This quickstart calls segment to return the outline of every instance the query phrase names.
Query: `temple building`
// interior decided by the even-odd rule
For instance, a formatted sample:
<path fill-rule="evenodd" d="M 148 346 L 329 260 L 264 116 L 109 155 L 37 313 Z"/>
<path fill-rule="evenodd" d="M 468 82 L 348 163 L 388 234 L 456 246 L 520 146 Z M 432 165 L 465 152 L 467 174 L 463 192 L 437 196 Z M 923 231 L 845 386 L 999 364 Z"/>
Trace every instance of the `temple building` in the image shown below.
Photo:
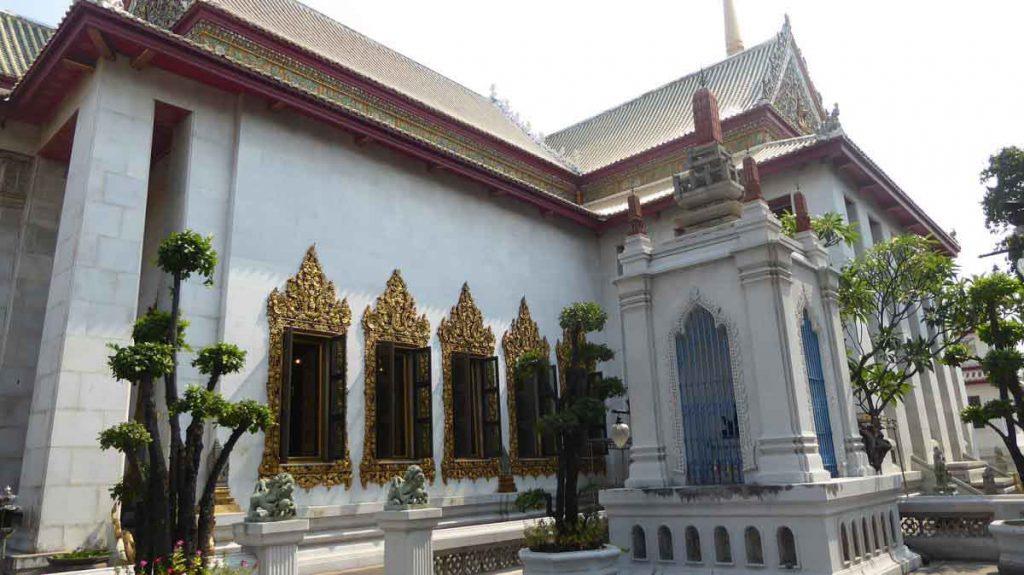
<path fill-rule="evenodd" d="M 603 338 L 617 353 L 600 371 L 625 379 L 632 440 L 625 454 L 610 448 L 603 429 L 595 429 L 585 466 L 589 483 L 621 486 L 601 492 L 615 544 L 630 550 L 621 572 L 709 572 L 730 564 L 741 571 L 898 572 L 918 563 L 902 543 L 895 507 L 902 480 L 926 473 L 937 450 L 968 479 L 978 468 L 972 430 L 957 417 L 968 400 L 961 371 L 940 365 L 918 377 L 907 399 L 887 414 L 894 453 L 879 476 L 865 464 L 835 298 L 837 269 L 873 244 L 902 233 L 929 235 L 951 256 L 960 248 L 842 129 L 837 107 L 825 108 L 786 19 L 778 34 L 747 49 L 726 0 L 726 59 L 541 139 L 528 133 L 497 103 L 293 0 L 77 0 L 56 29 L 0 12 L 0 485 L 11 484 L 28 514 L 11 541 L 14 569 L 31 569 L 46 554 L 110 541 L 111 489 L 124 473 L 119 455 L 99 449 L 98 431 L 133 416 L 131 386 L 114 380 L 107 366 L 108 343 L 128 344 L 134 320 L 150 306 L 167 306 L 168 280 L 151 264 L 166 234 L 187 228 L 211 235 L 220 259 L 212 287 L 186 281 L 182 301 L 192 347 L 227 340 L 248 352 L 245 368 L 220 385 L 226 398 L 265 401 L 278 416 L 268 433 L 245 436 L 233 451 L 223 495 L 244 508 L 258 478 L 286 470 L 296 478 L 298 512 L 312 523 L 299 555 L 302 573 L 319 573 L 381 562 L 380 535 L 372 526 L 388 480 L 415 462 L 427 473 L 431 501 L 444 508 L 439 549 L 467 548 L 462 560 L 494 565 L 515 554 L 522 526 L 511 489 L 554 488 L 554 447 L 536 426 L 558 392 L 564 349 L 558 313 L 573 301 L 596 300 L 610 315 Z M 809 215 L 837 212 L 861 230 L 856 244 L 824 248 L 806 227 Z M 512 365 L 526 352 L 541 352 L 551 361 L 550 380 L 512 384 Z M 231 552 L 230 524 L 238 515 L 219 518 L 218 547 Z M 777 215 L 796 213 L 798 234 L 783 234 Z M 180 386 L 202 381 L 183 357 Z"/>

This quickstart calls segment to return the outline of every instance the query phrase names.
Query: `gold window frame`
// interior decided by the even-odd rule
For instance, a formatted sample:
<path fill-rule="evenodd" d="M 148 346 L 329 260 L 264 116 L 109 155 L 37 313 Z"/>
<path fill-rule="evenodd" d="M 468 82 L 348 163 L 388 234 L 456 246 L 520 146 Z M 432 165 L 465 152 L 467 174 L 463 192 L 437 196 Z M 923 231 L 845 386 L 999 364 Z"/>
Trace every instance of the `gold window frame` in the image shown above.
<path fill-rule="evenodd" d="M 321 266 L 314 245 L 307 249 L 296 275 L 288 279 L 283 292 L 275 287 L 268 298 L 267 311 L 269 330 L 269 347 L 267 393 L 268 407 L 275 416 L 275 421 L 265 432 L 263 457 L 259 470 L 260 476 L 267 477 L 282 472 L 290 473 L 301 487 L 308 489 L 317 486 L 329 487 L 341 484 L 351 488 L 352 470 L 347 432 L 345 436 L 344 456 L 341 460 L 327 461 L 300 460 L 284 463 L 280 462 L 280 428 L 277 419 L 281 409 L 281 367 L 284 330 L 290 328 L 305 333 L 330 337 L 346 336 L 351 320 L 351 312 L 346 298 L 339 301 L 334 284 L 328 279 Z"/>
<path fill-rule="evenodd" d="M 516 364 L 525 353 L 532 351 L 540 352 L 545 358 L 550 358 L 551 349 L 548 340 L 540 334 L 537 323 L 533 320 L 525 296 L 520 303 L 518 315 L 512 322 L 509 328 L 502 337 L 502 347 L 505 360 L 507 402 L 509 415 L 509 460 L 513 475 L 540 477 L 557 474 L 557 457 L 520 458 L 518 440 L 516 399 L 514 370 Z"/>
<path fill-rule="evenodd" d="M 496 339 L 492 330 L 484 325 L 482 313 L 477 307 L 467 284 L 463 283 L 457 305 L 450 310 L 449 316 L 441 321 L 438 330 L 442 353 L 443 390 L 445 438 L 442 465 L 442 479 L 446 484 L 449 480 L 476 479 L 498 477 L 500 470 L 500 457 L 473 459 L 461 459 L 454 456 L 454 425 L 453 388 L 451 362 L 453 353 L 462 353 L 485 357 L 494 357 Z"/>
<path fill-rule="evenodd" d="M 404 474 L 410 464 L 418 464 L 430 482 L 435 478 L 434 457 L 420 459 L 400 460 L 379 460 L 376 455 L 376 349 L 379 342 L 385 341 L 416 348 L 424 348 L 430 346 L 430 324 L 425 314 L 419 315 L 414 299 L 409 292 L 400 272 L 397 268 L 389 278 L 385 291 L 377 299 L 374 307 L 367 306 L 363 314 L 362 323 L 364 334 L 364 381 L 365 415 L 364 447 L 360 468 L 360 482 L 364 488 L 370 483 L 384 485 L 395 476 Z"/>

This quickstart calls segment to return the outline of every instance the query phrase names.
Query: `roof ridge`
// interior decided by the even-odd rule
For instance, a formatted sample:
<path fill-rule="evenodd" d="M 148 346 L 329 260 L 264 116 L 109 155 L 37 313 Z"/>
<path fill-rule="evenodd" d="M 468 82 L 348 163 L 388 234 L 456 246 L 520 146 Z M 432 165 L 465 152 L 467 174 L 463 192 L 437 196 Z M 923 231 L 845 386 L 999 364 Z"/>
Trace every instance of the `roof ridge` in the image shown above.
<path fill-rule="evenodd" d="M 488 97 L 456 80 L 432 68 L 379 40 L 373 38 L 340 21 L 321 11 L 306 4 L 300 0 L 280 0 L 296 5 L 299 9 L 304 10 L 316 17 L 324 19 L 364 39 L 370 43 L 380 46 L 425 71 L 449 81 L 484 101 L 489 101 Z M 296 46 L 301 46 L 294 41 L 286 38 L 250 20 L 249 25 L 254 25 L 265 32 Z M 202 3 L 215 6 L 220 6 L 220 0 L 196 0 Z M 314 52 L 307 47 L 302 50 Z"/>
<path fill-rule="evenodd" d="M 770 38 L 716 62 L 710 65 L 671 80 L 618 104 L 609 107 L 599 112 L 575 122 L 558 130 L 546 135 L 546 138 L 551 138 L 582 124 L 589 122 L 611 112 L 619 109 L 629 104 L 666 88 L 680 83 L 709 69 L 717 67 L 729 61 L 749 54 L 759 49 L 763 49 L 767 45 L 777 41 L 777 35 Z"/>

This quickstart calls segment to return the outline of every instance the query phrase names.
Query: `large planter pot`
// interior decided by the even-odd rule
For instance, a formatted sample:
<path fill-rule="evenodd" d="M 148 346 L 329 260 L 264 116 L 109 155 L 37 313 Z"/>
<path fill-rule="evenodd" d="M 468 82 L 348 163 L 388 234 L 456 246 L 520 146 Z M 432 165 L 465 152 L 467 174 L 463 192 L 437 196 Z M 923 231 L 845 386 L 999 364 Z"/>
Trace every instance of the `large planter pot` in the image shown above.
<path fill-rule="evenodd" d="M 998 568 L 1001 575 L 1024 575 L 1024 520 L 999 520 L 991 522 L 988 529 L 995 539 L 999 550 Z"/>
<path fill-rule="evenodd" d="M 534 552 L 527 549 L 520 549 L 519 557 L 523 565 L 523 575 L 618 575 L 617 563 L 621 552 L 617 547 L 607 545 L 603 548 L 597 550 L 557 553 Z"/>

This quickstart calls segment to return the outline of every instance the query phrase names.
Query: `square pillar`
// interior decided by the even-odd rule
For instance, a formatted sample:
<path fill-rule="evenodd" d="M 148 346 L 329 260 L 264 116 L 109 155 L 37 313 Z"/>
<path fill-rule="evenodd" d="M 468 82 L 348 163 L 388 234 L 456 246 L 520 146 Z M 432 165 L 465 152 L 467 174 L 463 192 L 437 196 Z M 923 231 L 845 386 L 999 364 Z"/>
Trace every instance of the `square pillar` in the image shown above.
<path fill-rule="evenodd" d="M 257 522 L 247 521 L 233 525 L 234 541 L 242 547 L 243 553 L 252 556 L 255 561 L 257 575 L 299 575 L 297 552 L 299 544 L 309 530 L 309 519 L 289 519 L 279 521 Z"/>
<path fill-rule="evenodd" d="M 752 393 L 750 408 L 759 423 L 759 433 L 755 439 L 757 468 L 748 480 L 759 483 L 805 483 L 827 480 L 831 476 L 824 468 L 819 452 L 811 408 L 810 391 L 803 374 L 800 335 L 791 289 L 792 245 L 786 245 L 790 240 L 782 235 L 780 225 L 763 202 L 750 202 L 744 206 L 743 222 L 749 226 L 740 237 L 734 257 L 742 286 L 750 340 Z"/>
<path fill-rule="evenodd" d="M 657 389 L 658 376 L 652 317 L 651 278 L 645 274 L 650 262 L 652 250 L 650 238 L 645 233 L 628 236 L 620 259 L 624 274 L 616 283 L 619 295 L 624 354 L 624 374 L 632 414 L 657 414 L 661 411 Z M 629 476 L 624 484 L 631 488 L 660 487 L 667 485 L 664 443 L 658 427 L 659 417 L 645 417 L 635 416 L 630 419 L 632 442 L 630 453 Z"/>
<path fill-rule="evenodd" d="M 386 509 L 374 515 L 378 526 L 384 533 L 384 575 L 434 575 L 432 537 L 433 530 L 442 517 L 441 508 L 410 508 L 408 509 Z"/>
<path fill-rule="evenodd" d="M 132 96 L 127 63 L 101 61 L 82 97 L 78 113 L 47 302 L 20 483 L 21 494 L 27 511 L 26 526 L 16 544 L 25 550 L 40 552 L 70 550 L 80 546 L 101 544 L 109 537 L 107 524 L 112 503 L 107 489 L 121 479 L 123 460 L 119 453 L 99 450 L 98 432 L 128 418 L 130 385 L 114 380 L 107 365 L 108 343 L 128 344 L 136 314 L 155 102 Z"/>

